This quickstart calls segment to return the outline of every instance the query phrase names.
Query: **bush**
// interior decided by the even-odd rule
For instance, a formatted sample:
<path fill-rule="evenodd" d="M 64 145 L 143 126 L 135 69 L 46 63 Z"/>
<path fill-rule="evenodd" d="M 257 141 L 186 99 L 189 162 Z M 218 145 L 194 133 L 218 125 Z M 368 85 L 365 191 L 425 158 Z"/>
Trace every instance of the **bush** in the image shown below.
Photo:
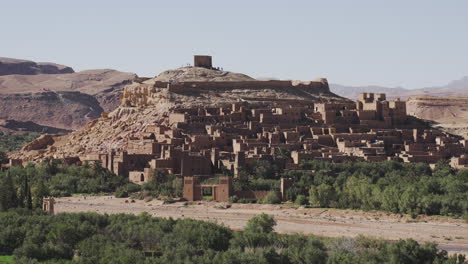
<path fill-rule="evenodd" d="M 438 250 L 435 244 L 421 245 L 411 239 L 392 242 L 361 237 L 332 239 L 298 234 L 278 234 L 273 231 L 277 221 L 271 216 L 266 214 L 255 215 L 247 222 L 245 230 L 241 232 L 234 232 L 226 227 L 214 223 L 189 219 L 155 218 L 144 212 L 138 216 L 127 214 L 103 215 L 92 213 L 46 215 L 22 209 L 0 214 L 0 255 L 14 256 L 15 263 L 74 263 L 79 264 L 102 263 L 114 263 L 118 264 L 131 263 L 139 264 L 158 263 L 314 263 L 322 264 L 355 263 L 420 263 L 463 264 L 465 257 L 461 255 L 448 257 L 446 252 Z M 329 242 L 329 247 L 325 247 L 325 242 Z M 0 257 L 0 262 L 6 258 Z"/>
<path fill-rule="evenodd" d="M 238 201 L 238 203 L 249 204 L 256 203 L 258 202 L 257 199 L 241 198 Z"/>
<path fill-rule="evenodd" d="M 281 202 L 281 200 L 277 193 L 273 191 L 269 193 L 262 199 L 261 198 L 261 203 L 266 204 L 280 204 Z"/>
<path fill-rule="evenodd" d="M 255 216 L 248 220 L 247 224 L 246 225 L 245 232 L 262 233 L 269 233 L 273 231 L 274 226 L 276 226 L 276 222 L 273 216 L 263 213 L 262 214 Z"/>
<path fill-rule="evenodd" d="M 120 198 L 126 198 L 130 195 L 129 194 L 127 190 L 124 186 L 120 187 L 119 187 L 114 194 L 115 197 Z"/>
<path fill-rule="evenodd" d="M 335 193 L 332 186 L 331 186 L 327 184 L 322 184 L 316 187 L 314 186 L 313 185 L 310 189 L 309 196 L 310 194 L 310 201 L 311 205 L 318 207 L 329 207 L 331 203 L 335 198 Z"/>
<path fill-rule="evenodd" d="M 230 197 L 229 198 L 229 203 L 237 203 L 239 200 L 239 198 L 235 195 Z"/>
<path fill-rule="evenodd" d="M 295 204 L 300 206 L 303 205 L 307 205 L 308 201 L 306 197 L 307 196 L 302 195 L 298 195 L 295 201 Z"/>

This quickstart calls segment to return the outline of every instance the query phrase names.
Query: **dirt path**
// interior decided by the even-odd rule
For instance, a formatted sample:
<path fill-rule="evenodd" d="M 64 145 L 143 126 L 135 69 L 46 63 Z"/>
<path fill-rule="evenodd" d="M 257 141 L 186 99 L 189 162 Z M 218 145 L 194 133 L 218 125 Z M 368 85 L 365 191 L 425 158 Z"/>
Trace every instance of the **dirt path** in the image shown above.
<path fill-rule="evenodd" d="M 161 201 L 153 201 L 147 202 L 136 200 L 133 204 L 126 199 L 122 199 L 105 196 L 94 196 L 90 197 L 76 196 L 56 199 L 55 213 L 68 212 L 94 212 L 111 214 L 116 213 L 126 213 L 139 214 L 146 211 L 153 216 L 179 218 L 184 217 L 221 223 L 235 230 L 242 229 L 247 221 L 253 216 L 263 212 L 274 216 L 277 221 L 276 231 L 282 233 L 300 233 L 334 237 L 363 235 L 393 240 L 412 238 L 420 242 L 432 241 L 437 243 L 442 248 L 447 250 L 451 253 L 459 252 L 468 255 L 468 224 L 462 220 L 431 217 L 426 217 L 413 221 L 406 216 L 376 212 L 364 212 L 348 210 L 326 209 L 309 209 L 277 205 L 239 204 L 233 204 L 231 208 L 223 209 L 226 205 L 222 203 L 206 202 L 187 205 L 181 202 L 167 205 L 163 205 Z"/>

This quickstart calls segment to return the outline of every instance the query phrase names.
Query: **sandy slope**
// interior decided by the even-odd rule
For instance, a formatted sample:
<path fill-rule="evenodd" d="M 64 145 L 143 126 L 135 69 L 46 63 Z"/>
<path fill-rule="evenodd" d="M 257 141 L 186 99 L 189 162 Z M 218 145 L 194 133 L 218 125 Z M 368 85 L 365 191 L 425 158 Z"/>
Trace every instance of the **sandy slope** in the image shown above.
<path fill-rule="evenodd" d="M 463 96 L 458 96 L 420 96 L 409 98 L 407 102 L 407 108 L 408 114 L 415 116 L 419 118 L 436 122 L 435 126 L 439 127 L 449 132 L 468 138 L 468 96 Z"/>
<path fill-rule="evenodd" d="M 334 237 L 363 235 L 383 238 L 393 240 L 412 238 L 420 242 L 432 241 L 438 243 L 441 248 L 447 249 L 451 253 L 458 252 L 468 254 L 468 224 L 462 220 L 428 217 L 424 217 L 417 222 L 411 222 L 407 216 L 383 213 L 361 212 L 347 210 L 325 209 L 308 209 L 277 205 L 233 204 L 231 208 L 221 209 L 226 204 L 210 202 L 206 202 L 187 205 L 183 203 L 177 203 L 164 206 L 161 201 L 154 201 L 146 202 L 137 200 L 133 203 L 126 203 L 127 199 L 120 199 L 107 196 L 91 197 L 76 196 L 65 198 L 57 198 L 56 213 L 71 212 L 126 213 L 139 214 L 143 212 L 147 212 L 154 216 L 179 218 L 184 217 L 221 223 L 235 229 L 242 229 L 248 219 L 255 215 L 263 212 L 275 216 L 278 224 L 275 230 L 281 233 L 303 233 Z"/>

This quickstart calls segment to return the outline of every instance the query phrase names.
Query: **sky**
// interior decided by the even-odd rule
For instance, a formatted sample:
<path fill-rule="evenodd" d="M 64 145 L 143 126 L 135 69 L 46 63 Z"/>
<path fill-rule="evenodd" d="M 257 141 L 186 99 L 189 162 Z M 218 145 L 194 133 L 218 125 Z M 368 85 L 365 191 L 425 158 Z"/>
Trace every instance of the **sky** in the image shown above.
<path fill-rule="evenodd" d="M 73 67 L 76 71 L 88 69 L 109 68 L 136 73 L 140 76 L 151 77 L 162 71 L 191 63 L 195 54 L 212 55 L 214 65 L 230 71 L 241 72 L 257 78 L 271 78 L 301 80 L 311 80 L 321 77 L 328 78 L 329 82 L 347 85 L 378 85 L 392 87 L 418 88 L 441 85 L 468 75 L 468 0 L 326 0 L 283 1 L 271 0 L 199 1 L 166 0 L 162 1 L 124 0 L 85 0 L 75 1 L 53 0 L 0 0 L 0 57 L 6 57 L 59 63 Z"/>

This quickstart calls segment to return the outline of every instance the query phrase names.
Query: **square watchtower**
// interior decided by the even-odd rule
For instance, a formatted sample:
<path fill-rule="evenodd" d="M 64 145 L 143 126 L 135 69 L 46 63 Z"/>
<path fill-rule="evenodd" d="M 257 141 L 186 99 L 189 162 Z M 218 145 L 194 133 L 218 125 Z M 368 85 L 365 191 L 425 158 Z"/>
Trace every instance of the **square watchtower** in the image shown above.
<path fill-rule="evenodd" d="M 212 58 L 211 56 L 203 55 L 194 55 L 194 66 L 197 67 L 201 67 L 209 69 L 212 69 Z"/>

